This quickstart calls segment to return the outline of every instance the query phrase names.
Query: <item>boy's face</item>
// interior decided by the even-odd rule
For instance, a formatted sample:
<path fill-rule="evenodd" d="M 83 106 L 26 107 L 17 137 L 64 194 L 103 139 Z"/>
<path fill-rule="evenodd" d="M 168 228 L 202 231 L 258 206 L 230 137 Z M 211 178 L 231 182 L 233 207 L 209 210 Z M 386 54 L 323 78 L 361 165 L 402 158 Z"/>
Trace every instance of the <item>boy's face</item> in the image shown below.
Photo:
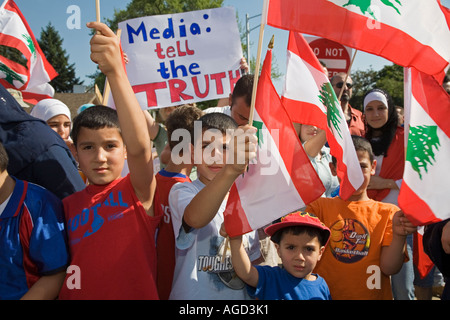
<path fill-rule="evenodd" d="M 246 97 L 236 97 L 234 102 L 231 106 L 231 116 L 236 122 L 239 126 L 245 125 L 249 123 L 250 107 L 246 101 Z"/>
<path fill-rule="evenodd" d="M 373 160 L 373 164 L 370 160 L 370 159 L 369 155 L 367 151 L 356 151 L 358 159 L 363 175 L 364 179 L 363 183 L 360 188 L 353 193 L 354 197 L 356 195 L 360 195 L 367 191 L 367 188 L 369 184 L 371 177 L 371 176 L 375 174 L 376 164 L 376 160 Z"/>
<path fill-rule="evenodd" d="M 296 235 L 289 232 L 284 234 L 283 235 L 279 244 L 275 244 L 278 254 L 281 259 L 283 266 L 293 277 L 309 279 L 310 275 L 323 254 L 325 247 L 320 245 L 317 235 L 312 237 L 305 232 L 298 235 Z"/>
<path fill-rule="evenodd" d="M 363 183 L 358 190 L 353 193 L 352 197 L 358 197 L 363 195 L 367 190 L 371 177 L 371 176 L 375 174 L 376 166 L 376 160 L 370 161 L 370 157 L 367 151 L 356 151 L 358 159 L 364 178 Z M 329 166 L 333 175 L 337 176 L 336 168 L 334 164 L 330 162 Z M 338 179 L 340 183 L 340 179 L 338 178 Z M 347 199 L 350 200 L 352 199 Z"/>
<path fill-rule="evenodd" d="M 126 150 L 119 130 L 115 128 L 90 129 L 82 127 L 79 132 L 76 150 L 76 158 L 82 171 L 86 176 L 91 184 L 100 185 L 104 185 L 109 183 L 120 177 L 126 157 Z"/>
<path fill-rule="evenodd" d="M 211 134 L 207 131 L 204 131 L 202 135 L 201 142 L 196 143 L 193 149 L 192 159 L 197 167 L 197 172 L 198 172 L 200 181 L 206 184 L 214 178 L 217 174 L 226 164 L 228 145 L 231 139 L 231 135 L 227 135 L 219 133 Z"/>

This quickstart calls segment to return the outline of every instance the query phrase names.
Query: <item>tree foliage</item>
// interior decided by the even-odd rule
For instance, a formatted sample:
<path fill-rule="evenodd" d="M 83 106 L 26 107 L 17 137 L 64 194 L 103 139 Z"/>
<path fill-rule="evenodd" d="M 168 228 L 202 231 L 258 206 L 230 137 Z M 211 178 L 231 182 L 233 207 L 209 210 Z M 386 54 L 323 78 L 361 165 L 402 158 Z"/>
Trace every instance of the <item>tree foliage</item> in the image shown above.
<path fill-rule="evenodd" d="M 113 18 L 105 20 L 113 31 L 117 30 L 118 24 L 119 22 L 130 19 L 147 16 L 156 15 L 170 14 L 184 12 L 221 7 L 223 3 L 223 0 L 149 0 L 132 0 L 128 5 L 125 10 L 115 11 Z"/>
<path fill-rule="evenodd" d="M 366 92 L 374 88 L 379 88 L 387 91 L 392 97 L 395 105 L 403 106 L 404 96 L 403 81 L 404 77 L 403 72 L 403 67 L 395 64 L 387 65 L 378 71 L 374 71 L 371 66 L 368 70 L 364 71 L 359 70 L 351 74 L 354 86 L 353 87 L 353 95 L 350 101 L 351 105 L 359 110 L 363 110 L 363 99 Z"/>
<path fill-rule="evenodd" d="M 63 40 L 56 29 L 49 23 L 45 28 L 41 30 L 40 38 L 38 42 L 45 56 L 49 62 L 58 73 L 58 76 L 53 79 L 50 83 L 52 85 L 56 92 L 60 92 L 64 93 L 69 92 L 73 92 L 73 86 L 82 84 L 83 83 L 75 74 L 75 65 L 69 63 L 69 56 L 63 48 Z"/>

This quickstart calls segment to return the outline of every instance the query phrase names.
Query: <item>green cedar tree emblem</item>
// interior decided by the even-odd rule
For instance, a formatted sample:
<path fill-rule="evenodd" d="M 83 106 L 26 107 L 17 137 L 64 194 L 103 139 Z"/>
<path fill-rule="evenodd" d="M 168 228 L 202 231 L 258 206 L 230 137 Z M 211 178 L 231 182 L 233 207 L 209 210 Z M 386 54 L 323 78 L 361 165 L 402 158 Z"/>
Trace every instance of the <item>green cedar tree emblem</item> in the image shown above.
<path fill-rule="evenodd" d="M 370 9 L 372 0 L 350 0 L 345 4 L 342 6 L 345 7 L 351 5 L 357 6 L 361 11 L 364 14 L 369 14 L 376 20 L 374 13 L 371 8 Z M 389 7 L 392 7 L 400 16 L 401 14 L 395 3 L 396 3 L 402 7 L 402 3 L 398 0 L 381 0 L 381 2 L 385 5 Z"/>
<path fill-rule="evenodd" d="M 258 121 L 254 120 L 253 119 L 253 124 L 252 124 L 256 129 L 257 127 L 257 131 L 256 135 L 258 139 L 258 146 L 261 147 L 261 145 L 264 141 L 263 140 L 263 135 L 262 130 L 263 126 L 263 122 Z"/>
<path fill-rule="evenodd" d="M 332 126 L 342 139 L 342 137 L 340 125 L 342 120 L 343 120 L 340 114 L 339 109 L 341 107 L 335 94 L 334 90 L 329 82 L 322 83 L 319 93 L 319 98 L 322 103 L 327 109 L 327 119 L 328 127 L 332 128 Z"/>
<path fill-rule="evenodd" d="M 25 83 L 21 76 L 17 73 L 4 64 L 0 62 L 0 72 L 2 72 L 6 75 L 5 76 L 4 80 L 11 84 L 11 85 L 15 86 L 13 82 L 15 79 L 23 84 L 25 84 Z"/>
<path fill-rule="evenodd" d="M 22 36 L 25 40 L 27 42 L 27 46 L 34 57 L 35 59 L 36 57 L 36 50 L 32 39 L 30 35 L 26 34 L 22 34 Z"/>
<path fill-rule="evenodd" d="M 437 133 L 437 126 L 426 126 L 424 125 L 415 127 L 411 126 L 408 138 L 408 145 L 406 157 L 406 161 L 410 162 L 414 170 L 418 173 L 421 180 L 422 180 L 422 174 L 421 170 L 423 169 L 428 173 L 428 165 L 433 165 L 433 161 L 435 161 L 435 152 L 439 150 L 440 142 Z"/>
<path fill-rule="evenodd" d="M 256 135 L 258 139 L 258 146 L 261 148 L 262 143 L 264 143 L 263 138 L 263 131 L 262 133 L 263 126 L 263 122 L 259 121 L 253 120 L 252 124 L 257 130 Z M 249 171 L 249 165 L 248 165 L 245 171 L 242 175 L 243 178 L 244 176 L 246 174 L 244 173 Z"/>

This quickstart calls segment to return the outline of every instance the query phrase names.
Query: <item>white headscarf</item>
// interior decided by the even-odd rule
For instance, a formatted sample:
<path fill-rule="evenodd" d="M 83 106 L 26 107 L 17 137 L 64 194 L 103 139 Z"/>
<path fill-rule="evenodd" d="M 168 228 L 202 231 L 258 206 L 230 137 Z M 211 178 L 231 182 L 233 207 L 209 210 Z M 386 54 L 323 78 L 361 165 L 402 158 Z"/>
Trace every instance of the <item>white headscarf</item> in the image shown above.
<path fill-rule="evenodd" d="M 62 102 L 56 99 L 43 99 L 36 104 L 33 108 L 30 114 L 35 117 L 43 120 L 47 122 L 47 121 L 55 116 L 60 115 L 66 115 L 71 122 L 71 113 L 68 107 Z"/>
<path fill-rule="evenodd" d="M 387 108 L 388 106 L 388 102 L 386 96 L 380 92 L 374 91 L 367 94 L 367 95 L 364 99 L 364 111 L 369 103 L 373 101 L 379 101 L 383 103 Z"/>

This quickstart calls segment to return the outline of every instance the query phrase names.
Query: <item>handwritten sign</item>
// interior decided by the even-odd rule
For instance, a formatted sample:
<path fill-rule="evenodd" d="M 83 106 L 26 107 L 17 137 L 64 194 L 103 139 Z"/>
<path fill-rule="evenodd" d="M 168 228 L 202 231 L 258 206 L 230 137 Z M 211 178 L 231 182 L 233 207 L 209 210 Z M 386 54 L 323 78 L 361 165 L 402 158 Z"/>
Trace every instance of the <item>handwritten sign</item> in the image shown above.
<path fill-rule="evenodd" d="M 220 8 L 165 15 L 143 17 L 124 21 L 120 23 L 122 48 L 129 58 L 129 62 L 126 67 L 129 80 L 140 104 L 143 109 L 158 108 L 228 97 L 240 76 L 240 61 L 243 56 L 235 12 L 233 8 Z"/>

